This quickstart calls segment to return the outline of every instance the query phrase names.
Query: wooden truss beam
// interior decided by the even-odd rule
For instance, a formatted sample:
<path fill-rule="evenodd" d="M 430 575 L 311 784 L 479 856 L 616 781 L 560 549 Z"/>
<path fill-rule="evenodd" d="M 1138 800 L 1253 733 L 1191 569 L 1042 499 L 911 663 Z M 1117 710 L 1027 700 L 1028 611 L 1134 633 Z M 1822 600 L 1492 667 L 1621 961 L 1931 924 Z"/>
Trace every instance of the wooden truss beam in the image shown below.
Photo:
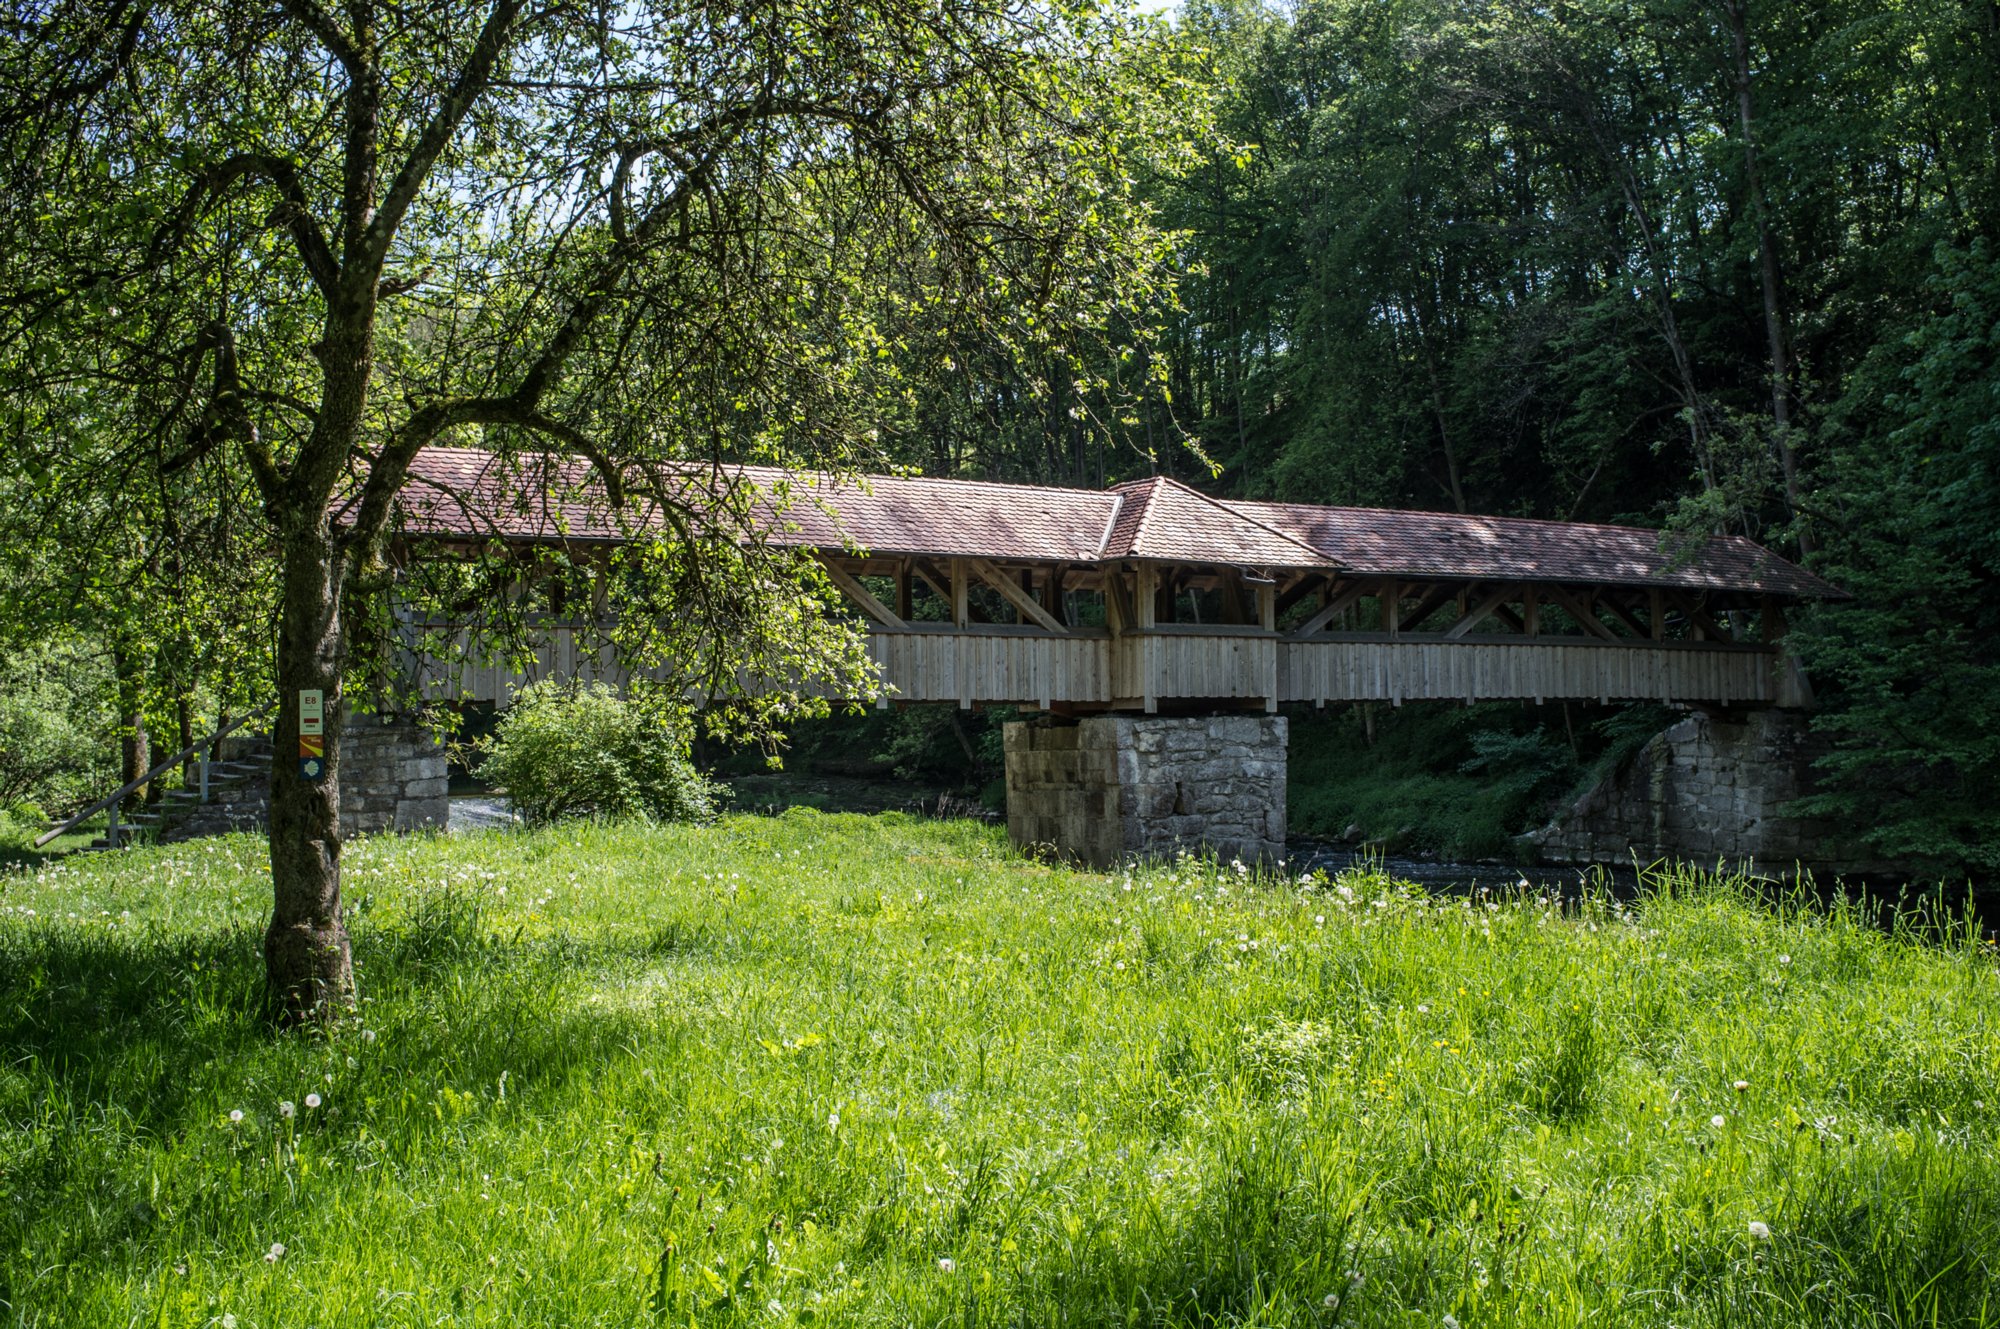
<path fill-rule="evenodd" d="M 1068 629 L 1021 588 L 1014 578 L 1008 576 L 987 560 L 975 558 L 968 561 L 974 573 L 1011 603 L 1024 617 L 1033 621 L 1049 631 L 1060 634 L 1068 634 Z"/>
<path fill-rule="evenodd" d="M 1572 594 L 1567 588 L 1557 585 L 1551 585 L 1546 588 L 1550 599 L 1569 614 L 1587 633 L 1609 641 L 1618 642 L 1623 640 L 1597 618 L 1585 598 Z"/>
<path fill-rule="evenodd" d="M 858 580 L 829 559 L 821 558 L 821 564 L 835 585 L 868 616 L 890 631 L 908 631 L 908 624 L 880 601 Z"/>
<path fill-rule="evenodd" d="M 1731 641 L 1735 638 L 1729 630 L 1721 626 L 1693 596 L 1676 590 L 1672 595 L 1673 600 L 1686 615 L 1696 628 L 1714 640 L 1721 642 Z"/>
<path fill-rule="evenodd" d="M 1443 635 L 1448 639 L 1456 639 L 1467 635 L 1479 624 L 1514 597 L 1514 588 L 1504 586 L 1490 593 L 1462 615 Z"/>
<path fill-rule="evenodd" d="M 1309 637 L 1320 631 L 1337 616 L 1355 604 L 1369 592 L 1372 584 L 1367 582 L 1359 582 L 1332 596 L 1320 610 L 1291 631 L 1289 635 L 1295 638 Z"/>
<path fill-rule="evenodd" d="M 1468 584 L 1464 587 L 1444 586 L 1434 587 L 1419 600 L 1415 609 L 1406 615 L 1398 612 L 1398 627 L 1415 627 L 1422 624 L 1426 619 L 1446 602 L 1474 588 L 1474 584 Z"/>
<path fill-rule="evenodd" d="M 1607 594 L 1598 600 L 1640 640 L 1649 639 L 1652 635 L 1649 626 L 1637 616 L 1635 612 L 1620 602 L 1615 596 Z"/>

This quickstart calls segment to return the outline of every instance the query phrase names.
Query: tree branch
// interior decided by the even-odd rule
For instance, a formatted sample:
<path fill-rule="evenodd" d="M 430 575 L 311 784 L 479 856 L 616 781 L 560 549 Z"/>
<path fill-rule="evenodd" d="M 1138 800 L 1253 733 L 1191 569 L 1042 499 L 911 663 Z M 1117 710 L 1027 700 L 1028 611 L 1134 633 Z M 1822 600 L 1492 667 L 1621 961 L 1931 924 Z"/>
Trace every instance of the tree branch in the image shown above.
<path fill-rule="evenodd" d="M 480 95 L 485 91 L 521 11 L 521 0 L 496 0 L 457 78 L 418 137 L 363 233 L 360 256 L 372 272 L 386 258 L 391 240 L 437 160 Z"/>
<path fill-rule="evenodd" d="M 416 411 L 394 437 L 372 458 L 346 541 L 352 547 L 371 548 L 386 528 L 393 503 L 419 450 L 445 431 L 464 424 L 509 425 L 548 436 L 587 458 L 605 485 L 607 498 L 614 507 L 622 507 L 626 499 L 622 473 L 606 454 L 577 429 L 544 414 L 515 397 L 462 398 L 430 405 Z"/>
<path fill-rule="evenodd" d="M 280 0 L 282 7 L 296 19 L 354 76 L 362 65 L 361 53 L 353 42 L 314 0 Z"/>
<path fill-rule="evenodd" d="M 290 233 L 303 264 L 322 295 L 330 296 L 339 277 L 339 267 L 320 225 L 313 215 L 296 166 L 286 159 L 267 153 L 239 153 L 200 171 L 174 214 L 157 230 L 149 246 L 147 267 L 158 265 L 175 236 L 189 227 L 208 201 L 221 196 L 231 185 L 245 178 L 262 178 L 278 192 L 279 200 L 267 220 L 271 224 L 282 224 Z"/>

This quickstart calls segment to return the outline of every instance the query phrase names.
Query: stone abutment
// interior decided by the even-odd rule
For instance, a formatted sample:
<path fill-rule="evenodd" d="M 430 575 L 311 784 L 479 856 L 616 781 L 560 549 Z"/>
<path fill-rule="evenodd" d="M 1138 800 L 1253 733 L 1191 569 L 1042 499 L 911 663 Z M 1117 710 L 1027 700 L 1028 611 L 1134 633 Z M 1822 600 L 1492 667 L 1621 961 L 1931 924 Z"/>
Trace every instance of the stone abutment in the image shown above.
<path fill-rule="evenodd" d="M 1009 834 L 1015 847 L 1103 869 L 1134 859 L 1165 860 L 1182 852 L 1211 853 L 1224 862 L 1275 863 L 1285 855 L 1288 723 L 1284 717 L 1265 715 L 1170 717 L 1112 714 L 1071 721 L 1047 718 L 1005 725 L 1005 763 Z"/>
<path fill-rule="evenodd" d="M 1683 861 L 1705 866 L 1723 863 L 1782 875 L 1800 866 L 1824 874 L 1881 872 L 1889 866 L 1869 859 L 1838 820 L 1792 814 L 1789 805 L 1815 791 L 1813 763 L 1826 749 L 1801 712 L 1765 709 L 1734 720 L 1695 713 L 1655 736 L 1631 759 L 1528 840 L 1543 861 L 1575 864 Z"/>

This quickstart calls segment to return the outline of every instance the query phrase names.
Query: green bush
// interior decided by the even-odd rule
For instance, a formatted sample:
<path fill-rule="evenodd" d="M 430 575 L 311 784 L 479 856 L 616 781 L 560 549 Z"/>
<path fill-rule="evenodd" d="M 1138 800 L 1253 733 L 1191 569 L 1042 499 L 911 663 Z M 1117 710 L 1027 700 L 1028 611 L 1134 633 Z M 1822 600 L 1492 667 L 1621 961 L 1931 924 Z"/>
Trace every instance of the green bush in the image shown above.
<path fill-rule="evenodd" d="M 0 803 L 19 808 L 38 804 L 27 815 L 39 815 L 41 808 L 60 813 L 115 785 L 118 768 L 110 666 L 103 656 L 73 642 L 42 642 L 0 660 Z"/>
<path fill-rule="evenodd" d="M 715 793 L 688 759 L 689 738 L 686 729 L 620 696 L 604 684 L 548 680 L 521 690 L 490 736 L 478 745 L 483 755 L 476 774 L 503 788 L 529 825 L 541 825 L 570 819 L 696 821 L 708 819 L 715 811 Z"/>

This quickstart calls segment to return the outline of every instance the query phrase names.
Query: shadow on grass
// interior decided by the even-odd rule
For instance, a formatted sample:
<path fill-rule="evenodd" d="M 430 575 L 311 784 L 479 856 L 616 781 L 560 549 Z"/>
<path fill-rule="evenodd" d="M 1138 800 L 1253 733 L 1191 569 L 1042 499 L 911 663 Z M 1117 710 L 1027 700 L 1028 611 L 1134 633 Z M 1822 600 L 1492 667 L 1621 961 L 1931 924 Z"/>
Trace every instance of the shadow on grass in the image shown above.
<path fill-rule="evenodd" d="M 227 1109 L 246 1083 L 307 1084 L 324 1065 L 340 1065 L 345 1096 L 355 1099 L 374 1088 L 406 1099 L 411 1090 L 494 1085 L 504 1072 L 518 1091 L 535 1085 L 554 1092 L 580 1068 L 597 1066 L 629 1043 L 643 1018 L 572 1000 L 603 965 L 658 962 L 703 948 L 705 931 L 669 926 L 612 946 L 557 937 L 525 942 L 490 932 L 477 910 L 440 892 L 387 926 L 361 925 L 352 938 L 363 1003 L 359 1016 L 326 1029 L 275 1031 L 263 1018 L 262 930 L 246 925 L 195 933 L 55 923 L 0 938 L 0 1046 L 8 1050 L 0 1082 L 0 1112 L 13 1117 L 37 1104 L 65 1103 L 69 1112 L 113 1113 L 142 1133 L 169 1135 Z"/>

